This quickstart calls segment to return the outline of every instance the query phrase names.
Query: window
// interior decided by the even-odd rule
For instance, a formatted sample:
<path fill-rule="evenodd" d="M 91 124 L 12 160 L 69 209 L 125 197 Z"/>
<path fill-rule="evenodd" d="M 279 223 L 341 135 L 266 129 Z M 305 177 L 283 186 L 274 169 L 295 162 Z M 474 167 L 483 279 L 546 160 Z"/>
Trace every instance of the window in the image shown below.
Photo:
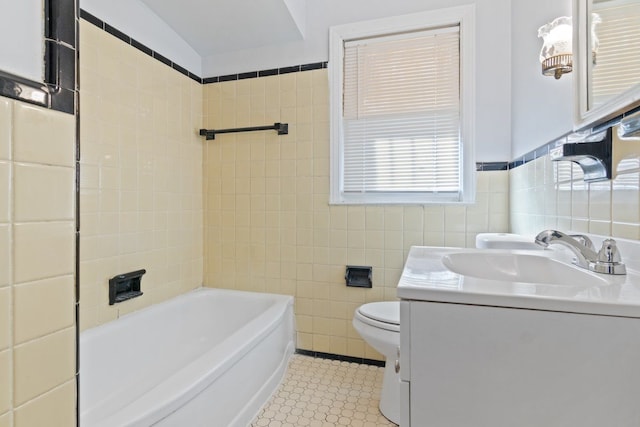
<path fill-rule="evenodd" d="M 332 144 L 331 203 L 439 203 L 472 201 L 474 172 L 473 147 L 473 60 L 471 44 L 473 5 L 341 26 L 331 28 L 331 55 L 330 66 Z"/>
<path fill-rule="evenodd" d="M 637 53 L 640 49 L 640 5 L 636 2 L 614 1 L 596 3 L 593 10 L 600 19 L 600 24 L 596 26 L 595 32 L 599 41 L 599 48 L 595 58 L 592 74 L 593 82 L 588 86 L 592 89 L 590 108 L 597 107 L 623 93 L 638 83 L 640 79 L 639 57 Z"/>

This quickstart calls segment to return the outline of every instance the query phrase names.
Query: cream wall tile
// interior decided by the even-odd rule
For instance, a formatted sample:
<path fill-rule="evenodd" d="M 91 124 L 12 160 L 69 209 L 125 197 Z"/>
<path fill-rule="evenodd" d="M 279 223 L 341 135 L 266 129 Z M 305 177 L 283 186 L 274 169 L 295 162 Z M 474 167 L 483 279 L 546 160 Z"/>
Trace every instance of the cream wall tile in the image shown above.
<path fill-rule="evenodd" d="M 16 163 L 14 171 L 14 220 L 20 222 L 46 220 L 58 220 L 73 219 L 74 215 L 75 189 L 75 173 L 73 168 L 46 166 L 31 164 Z"/>
<path fill-rule="evenodd" d="M 606 236 L 612 236 L 612 227 L 610 221 L 603 221 L 589 220 L 589 228 L 588 232 L 594 234 Z"/>
<path fill-rule="evenodd" d="M 0 351 L 8 348 L 11 344 L 11 330 L 12 318 L 11 289 L 12 288 L 7 287 L 3 288 L 0 288 Z"/>
<path fill-rule="evenodd" d="M 0 160 L 4 160 L 11 159 L 11 138 L 12 130 L 13 108 L 13 101 L 7 98 L 0 97 Z"/>
<path fill-rule="evenodd" d="M 73 276 L 64 276 L 20 285 L 14 287 L 14 342 L 18 344 L 72 326 L 74 321 L 74 309 L 75 301 Z M 44 323 L 42 319 L 48 319 Z"/>
<path fill-rule="evenodd" d="M 463 206 L 446 206 L 444 211 L 445 217 L 445 229 L 446 233 L 454 233 L 465 232 L 466 228 L 466 208 Z"/>
<path fill-rule="evenodd" d="M 577 218 L 588 218 L 589 213 L 588 194 L 588 189 L 587 184 L 583 181 L 574 181 L 572 184 L 571 201 L 572 205 L 571 209 L 571 213 L 572 217 Z"/>
<path fill-rule="evenodd" d="M 7 412 L 6 414 L 2 415 L 0 415 L 0 427 L 12 427 L 13 413 L 11 412 Z"/>
<path fill-rule="evenodd" d="M 0 224 L 0 288 L 11 284 L 12 271 L 11 264 L 12 266 L 11 249 L 11 236 L 10 232 L 11 226 L 8 224 Z"/>
<path fill-rule="evenodd" d="M 22 103 L 16 103 L 14 109 L 14 143 L 13 152 L 15 161 L 57 165 L 64 166 L 73 166 L 75 159 L 75 116 Z"/>
<path fill-rule="evenodd" d="M 597 182 L 589 184 L 589 211 L 588 216 L 590 220 L 605 221 L 611 221 L 611 184 L 610 180 L 605 182 Z"/>
<path fill-rule="evenodd" d="M 75 370 L 75 328 L 70 328 L 19 346 L 14 348 L 14 377 L 15 381 L 14 396 L 15 405 L 18 406 L 36 397 L 73 378 Z"/>
<path fill-rule="evenodd" d="M 638 188 L 638 184 L 640 181 L 640 172 L 619 175 L 613 182 L 612 187 L 612 220 L 615 222 L 634 223 L 636 224 L 640 222 L 640 198 Z"/>
<path fill-rule="evenodd" d="M 0 414 L 1 414 L 11 409 L 12 380 L 11 375 L 12 368 L 11 353 L 10 349 L 4 351 L 0 351 L 0 384 L 3 384 L 0 388 Z"/>
<path fill-rule="evenodd" d="M 80 63 L 89 89 L 81 91 L 81 128 L 101 131 L 85 134 L 83 141 L 80 215 L 88 220 L 82 222 L 81 263 L 94 262 L 101 265 L 101 275 L 90 279 L 83 275 L 81 318 L 82 329 L 112 320 L 122 313 L 158 302 L 201 285 L 203 272 L 203 237 L 231 236 L 232 248 L 211 247 L 214 259 L 207 261 L 207 271 L 223 277 L 223 259 L 236 252 L 236 230 L 225 223 L 225 234 L 221 229 L 223 217 L 216 211 L 217 225 L 203 230 L 203 188 L 216 189 L 218 195 L 207 200 L 209 206 L 224 206 L 236 227 L 235 192 L 239 189 L 249 196 L 253 163 L 247 163 L 237 176 L 245 180 L 236 187 L 236 151 L 240 137 L 226 135 L 207 145 L 194 131 L 202 127 L 205 113 L 220 127 L 224 121 L 246 120 L 253 112 L 249 100 L 255 99 L 247 89 L 247 83 L 202 86 L 103 32 L 81 24 L 81 41 L 89 32 L 91 51 L 110 52 L 96 60 L 95 55 L 81 56 Z M 153 278 L 153 289 L 122 307 L 109 307 L 104 293 L 105 277 L 145 266 L 149 280 Z M 249 254 L 249 239 L 260 234 L 251 230 L 251 219 L 256 218 L 248 213 L 239 213 L 246 229 L 238 235 L 246 240 L 244 254 Z M 202 163 L 205 156 L 217 168 L 203 171 Z M 247 159 L 260 155 L 260 149 L 251 153 L 249 145 L 245 144 Z M 239 115 L 229 104 L 243 111 Z M 152 76 L 148 79 L 138 79 L 139 75 Z M 243 265 L 250 268 L 248 256 Z M 238 92 L 243 99 L 234 99 Z"/>
<path fill-rule="evenodd" d="M 5 222 L 9 222 L 10 218 L 10 205 L 12 192 L 11 177 L 11 162 L 5 161 L 0 161 L 0 223 Z"/>
<path fill-rule="evenodd" d="M 611 231 L 613 237 L 629 239 L 636 240 L 640 240 L 640 225 L 638 224 L 613 222 L 612 225 L 612 233 Z"/>
<path fill-rule="evenodd" d="M 75 391 L 75 381 L 69 381 L 49 392 L 15 409 L 15 427 L 52 426 L 67 426 L 71 427 L 76 425 L 76 421 L 75 410 L 76 406 Z"/>
<path fill-rule="evenodd" d="M 53 222 L 49 223 L 23 223 L 14 225 L 14 275 L 16 283 L 27 282 L 44 278 L 70 274 L 74 272 L 75 240 L 75 228 L 73 222 Z"/>

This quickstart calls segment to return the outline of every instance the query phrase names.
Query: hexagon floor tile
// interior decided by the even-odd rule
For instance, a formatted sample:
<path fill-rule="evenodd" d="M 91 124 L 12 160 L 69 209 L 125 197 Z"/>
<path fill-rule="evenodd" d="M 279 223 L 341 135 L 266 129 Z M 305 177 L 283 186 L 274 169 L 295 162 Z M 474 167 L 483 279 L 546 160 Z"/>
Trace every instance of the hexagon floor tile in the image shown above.
<path fill-rule="evenodd" d="M 397 426 L 384 417 L 378 409 L 380 391 L 383 375 L 383 368 L 379 367 L 348 362 L 316 358 L 296 354 L 291 358 L 286 375 L 278 389 L 253 421 L 250 427 L 297 427 L 301 426 L 318 427 L 350 426 L 355 427 L 380 427 Z"/>

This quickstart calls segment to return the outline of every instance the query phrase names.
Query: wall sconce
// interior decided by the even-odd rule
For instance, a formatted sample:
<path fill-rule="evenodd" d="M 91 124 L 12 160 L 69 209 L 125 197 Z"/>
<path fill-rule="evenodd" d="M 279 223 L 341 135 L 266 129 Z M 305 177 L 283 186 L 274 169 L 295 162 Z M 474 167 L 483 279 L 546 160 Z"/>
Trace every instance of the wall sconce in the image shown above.
<path fill-rule="evenodd" d="M 555 19 L 552 22 L 538 28 L 538 37 L 543 38 L 543 46 L 540 52 L 540 59 L 542 66 L 542 74 L 546 76 L 553 76 L 558 79 L 564 74 L 572 71 L 572 22 L 571 17 L 562 16 Z"/>

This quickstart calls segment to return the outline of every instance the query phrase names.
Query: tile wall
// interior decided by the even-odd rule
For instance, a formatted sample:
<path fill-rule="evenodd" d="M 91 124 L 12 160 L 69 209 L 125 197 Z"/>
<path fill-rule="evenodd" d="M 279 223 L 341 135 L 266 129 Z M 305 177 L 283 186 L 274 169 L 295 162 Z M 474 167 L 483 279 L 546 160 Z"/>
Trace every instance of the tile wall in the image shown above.
<path fill-rule="evenodd" d="M 409 247 L 413 245 L 473 246 L 477 232 L 507 232 L 509 223 L 508 171 L 478 172 L 478 201 L 469 206 L 329 206 L 329 135 L 328 76 L 326 69 L 315 70 L 204 85 L 204 124 L 206 128 L 219 128 L 253 126 L 284 122 L 289 123 L 289 135 L 278 136 L 274 131 L 219 135 L 204 145 L 205 232 L 205 286 L 282 293 L 295 296 L 298 348 L 308 350 L 381 360 L 380 355 L 365 344 L 351 325 L 353 311 L 364 302 L 396 299 L 396 287 Z M 373 266 L 373 289 L 347 288 L 343 282 L 346 264 Z"/>
<path fill-rule="evenodd" d="M 81 94 L 80 98 L 81 158 L 80 326 L 82 330 L 110 321 L 127 312 L 162 301 L 202 285 L 203 259 L 203 240 L 202 139 L 198 134 L 202 119 L 202 85 L 85 21 L 81 21 L 80 29 L 81 51 Z M 112 306 L 108 306 L 108 280 L 115 275 L 143 268 L 147 270 L 142 282 L 143 296 Z"/>
<path fill-rule="evenodd" d="M 75 340 L 75 190 L 75 116 L 4 98 L 0 98 L 0 426 L 28 427 L 41 425 L 74 426 L 76 422 L 75 407 L 75 377 L 76 363 Z"/>
<path fill-rule="evenodd" d="M 611 181 L 585 183 L 582 178 L 583 174 L 579 166 L 567 161 L 553 162 L 547 155 L 510 170 L 510 204 L 511 232 L 534 236 L 543 229 L 555 229 L 580 233 L 588 233 L 640 241 L 640 159 L 637 151 L 613 166 L 618 175 Z M 629 144 L 629 142 L 614 140 L 614 155 L 616 151 L 616 144 Z"/>

